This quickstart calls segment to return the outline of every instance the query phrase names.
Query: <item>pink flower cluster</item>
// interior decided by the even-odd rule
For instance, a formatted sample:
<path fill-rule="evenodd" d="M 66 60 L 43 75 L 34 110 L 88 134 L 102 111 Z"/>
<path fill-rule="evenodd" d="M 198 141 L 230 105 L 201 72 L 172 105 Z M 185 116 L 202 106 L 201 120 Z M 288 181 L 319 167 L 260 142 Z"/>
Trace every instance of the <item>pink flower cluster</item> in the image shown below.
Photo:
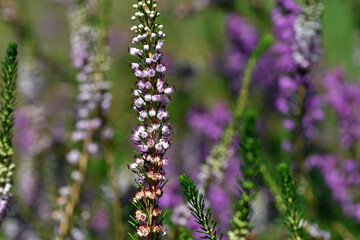
<path fill-rule="evenodd" d="M 163 26 L 155 24 L 155 19 L 159 14 L 155 9 L 157 5 L 156 1 L 140 2 L 132 7 L 138 10 L 132 18 L 134 20 L 138 19 L 141 24 L 130 28 L 138 35 L 133 38 L 132 43 L 139 46 L 139 48 L 129 48 L 130 55 L 138 57 L 138 62 L 131 63 L 130 66 L 136 78 L 136 88 L 132 90 L 133 100 L 133 108 L 138 114 L 138 123 L 132 133 L 132 140 L 136 147 L 135 163 L 130 164 L 129 168 L 140 177 L 136 181 L 138 189 L 131 201 L 135 204 L 142 207 L 136 211 L 135 220 L 137 236 L 143 239 L 157 239 L 162 234 L 166 234 L 163 226 L 157 220 L 162 211 L 159 207 L 158 202 L 163 193 L 162 189 L 166 182 L 164 166 L 168 165 L 168 160 L 164 155 L 171 145 L 172 128 L 168 122 L 169 116 L 166 107 L 171 99 L 171 94 L 175 91 L 174 87 L 169 87 L 165 79 L 166 66 L 162 62 L 162 55 L 160 51 L 164 42 L 165 35 L 162 31 Z"/>

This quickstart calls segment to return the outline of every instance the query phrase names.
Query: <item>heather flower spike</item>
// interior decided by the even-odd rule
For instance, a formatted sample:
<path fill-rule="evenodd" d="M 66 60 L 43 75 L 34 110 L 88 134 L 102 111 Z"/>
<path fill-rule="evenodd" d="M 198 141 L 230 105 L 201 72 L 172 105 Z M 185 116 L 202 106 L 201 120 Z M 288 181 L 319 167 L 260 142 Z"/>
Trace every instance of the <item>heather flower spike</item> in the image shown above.
<path fill-rule="evenodd" d="M 89 5 L 85 3 L 79 2 L 75 6 L 70 15 L 71 25 L 71 55 L 73 62 L 73 66 L 78 70 L 77 79 L 78 83 L 77 110 L 75 129 L 72 135 L 72 141 L 78 143 L 67 155 L 67 159 L 69 163 L 76 166 L 71 172 L 72 182 L 69 186 L 62 187 L 59 191 L 60 196 L 58 200 L 60 210 L 55 212 L 53 216 L 60 222 L 57 239 L 64 239 L 71 231 L 71 227 L 74 225 L 73 220 L 76 207 L 79 201 L 82 187 L 87 170 L 90 158 L 100 153 L 104 144 L 112 135 L 112 130 L 107 125 L 107 115 L 111 105 L 111 101 L 112 97 L 109 91 L 111 84 L 107 81 L 106 76 L 110 68 L 110 59 L 108 46 L 106 44 L 107 32 L 103 29 L 90 24 L 89 15 Z M 112 162 L 107 161 L 109 166 Z M 82 235 L 86 235 L 84 230 Z M 105 157 L 108 158 L 108 152 Z"/>
<path fill-rule="evenodd" d="M 239 139 L 240 145 L 238 149 L 239 153 L 243 160 L 240 168 L 244 178 L 239 178 L 239 184 L 240 186 L 239 191 L 242 199 L 235 201 L 235 212 L 233 217 L 230 221 L 232 230 L 228 232 L 229 240 L 245 240 L 249 235 L 252 227 L 250 222 L 251 212 L 252 212 L 251 208 L 250 201 L 253 200 L 256 194 L 256 181 L 261 163 L 260 152 L 260 141 L 255 130 L 256 118 L 256 114 L 254 110 L 247 110 L 244 115 L 244 120 L 240 129 L 240 137 Z"/>
<path fill-rule="evenodd" d="M 360 206 L 355 196 L 357 195 L 352 192 L 352 188 L 357 188 L 360 181 L 359 163 L 354 159 L 341 159 L 335 155 L 327 154 L 325 155 L 315 154 L 306 159 L 305 166 L 310 170 L 314 169 L 318 169 L 322 175 L 324 179 L 325 184 L 331 192 L 332 197 L 340 206 L 344 215 L 355 219 L 357 223 L 360 223 Z"/>
<path fill-rule="evenodd" d="M 311 73 L 314 64 L 318 59 L 321 51 L 321 19 L 322 4 L 307 0 L 303 6 L 298 5 L 292 0 L 278 0 L 276 6 L 272 12 L 272 18 L 274 26 L 274 32 L 277 42 L 274 46 L 274 50 L 278 57 L 275 65 L 281 74 L 278 81 L 279 89 L 279 93 L 275 103 L 277 110 L 283 114 L 285 118 L 283 124 L 286 129 L 291 130 L 292 136 L 291 141 L 284 141 L 282 145 L 283 149 L 292 153 L 295 161 L 302 167 L 305 150 L 304 140 L 312 137 L 315 131 L 315 126 L 324 116 L 321 107 L 321 102 L 319 97 L 315 95 L 316 92 L 312 78 Z M 284 24 L 284 19 L 286 19 L 287 24 Z"/>
<path fill-rule="evenodd" d="M 134 239 L 140 239 L 147 240 L 160 239 L 162 235 L 166 235 L 166 230 L 163 226 L 161 216 L 162 211 L 159 206 L 159 199 L 162 195 L 164 186 L 167 182 L 164 167 L 168 164 L 168 160 L 164 155 L 171 145 L 171 140 L 172 130 L 168 122 L 169 114 L 166 110 L 167 105 L 171 99 L 170 95 L 175 91 L 174 87 L 168 87 L 164 74 L 166 68 L 162 61 L 161 47 L 163 46 L 165 35 L 162 30 L 163 26 L 156 23 L 157 18 L 160 14 L 157 9 L 158 1 L 150 0 L 152 1 L 139 1 L 132 6 L 137 10 L 131 20 L 136 20 L 140 23 L 131 28 L 137 35 L 132 42 L 138 46 L 129 48 L 129 53 L 133 56 L 137 57 L 139 61 L 131 63 L 132 70 L 137 79 L 136 82 L 136 88 L 132 90 L 133 98 L 133 109 L 139 114 L 138 123 L 132 133 L 132 140 L 136 147 L 135 163 L 129 164 L 130 169 L 137 174 L 138 178 L 135 182 L 138 189 L 131 201 L 136 209 L 135 214 L 130 223 L 136 228 L 136 235 L 128 234 Z"/>
<path fill-rule="evenodd" d="M 199 193 L 199 189 L 197 189 L 193 181 L 189 177 L 185 175 L 181 175 L 179 178 L 180 187 L 184 194 L 187 200 L 190 205 L 189 208 L 192 213 L 192 215 L 196 218 L 196 222 L 201 225 L 202 231 L 198 231 L 205 235 L 200 238 L 215 240 L 221 240 L 223 235 L 220 233 L 221 227 L 216 228 L 217 222 L 211 218 L 212 214 L 210 207 L 204 213 L 205 204 L 204 195 Z"/>
<path fill-rule="evenodd" d="M 221 179 L 223 175 L 222 171 L 224 167 L 226 159 L 229 155 L 229 151 L 228 149 L 231 144 L 232 143 L 236 128 L 240 121 L 244 110 L 246 106 L 247 98 L 253 70 L 256 65 L 257 61 L 261 54 L 269 48 L 273 40 L 272 35 L 265 35 L 261 40 L 257 47 L 253 52 L 249 59 L 248 63 L 244 72 L 243 78 L 242 85 L 238 99 L 237 98 L 236 108 L 233 113 L 234 118 L 232 123 L 226 127 L 222 136 L 219 143 L 212 148 L 211 152 L 206 161 L 206 163 L 202 165 L 199 176 L 200 184 L 200 189 L 205 191 L 208 187 L 209 183 L 214 176 Z"/>
<path fill-rule="evenodd" d="M 289 167 L 283 163 L 278 165 L 278 172 L 280 176 L 282 191 L 282 196 L 283 202 L 286 207 L 285 218 L 285 222 L 288 228 L 291 233 L 291 240 L 304 240 L 303 220 L 299 209 L 296 191 L 296 185 L 290 172 Z"/>
<path fill-rule="evenodd" d="M 15 109 L 16 99 L 15 97 L 16 93 L 16 82 L 15 82 L 17 75 L 17 43 L 10 43 L 8 46 L 5 59 L 2 63 L 2 72 L 1 97 L 2 99 L 0 111 L 1 120 L 0 137 L 0 222 L 4 219 L 7 210 L 12 200 L 12 195 L 10 191 L 12 186 L 12 179 L 14 172 L 15 165 L 12 158 L 13 156 L 13 145 L 12 141 L 13 135 L 12 131 L 14 123 L 14 117 L 13 113 Z"/>

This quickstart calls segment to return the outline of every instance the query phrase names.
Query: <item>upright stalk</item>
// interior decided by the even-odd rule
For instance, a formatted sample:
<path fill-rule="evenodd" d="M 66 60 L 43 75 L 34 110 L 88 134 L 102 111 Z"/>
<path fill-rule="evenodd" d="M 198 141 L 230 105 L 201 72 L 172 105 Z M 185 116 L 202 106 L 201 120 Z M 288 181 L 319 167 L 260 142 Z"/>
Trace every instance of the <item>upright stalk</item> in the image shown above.
<path fill-rule="evenodd" d="M 280 176 L 282 192 L 282 196 L 283 202 L 286 207 L 285 216 L 285 222 L 291 234 L 290 240 L 304 240 L 303 218 L 298 205 L 298 197 L 296 191 L 296 185 L 290 172 L 289 167 L 285 164 L 280 164 L 278 167 L 278 172 Z"/>
<path fill-rule="evenodd" d="M 87 151 L 85 150 L 84 149 L 80 158 L 78 168 L 79 172 L 79 176 L 74 182 L 71 187 L 71 193 L 70 198 L 65 207 L 64 213 L 64 217 L 61 221 L 59 228 L 59 232 L 57 238 L 56 236 L 56 240 L 63 240 L 67 235 L 68 234 L 71 223 L 71 221 L 73 217 L 75 208 L 79 200 L 81 189 L 82 184 L 86 173 L 89 159 L 89 155 Z"/>
<path fill-rule="evenodd" d="M 253 70 L 256 65 L 258 59 L 263 52 L 268 49 L 272 42 L 272 35 L 266 35 L 261 41 L 258 46 L 254 51 L 251 56 L 245 69 L 243 78 L 242 82 L 242 86 L 236 103 L 236 107 L 234 111 L 233 118 L 234 116 L 233 122 L 226 127 L 222 136 L 218 144 L 213 147 L 208 158 L 206 160 L 205 164 L 202 165 L 199 177 L 200 182 L 199 186 L 200 190 L 206 192 L 211 182 L 215 177 L 222 178 L 222 173 L 225 161 L 229 155 L 229 151 L 228 149 L 231 144 L 232 143 L 236 128 L 238 126 L 246 105 Z"/>
<path fill-rule="evenodd" d="M 200 225 L 200 229 L 198 232 L 204 234 L 200 237 L 204 239 L 215 240 L 221 240 L 223 235 L 221 232 L 221 227 L 216 228 L 217 221 L 211 218 L 212 214 L 211 208 L 207 208 L 205 213 L 205 207 L 204 194 L 200 193 L 193 181 L 187 176 L 185 174 L 178 177 L 179 181 L 180 187 L 184 194 L 189 204 L 189 208 L 191 212 L 191 214 L 195 217 L 196 221 L 194 221 Z"/>
<path fill-rule="evenodd" d="M 70 231 L 71 223 L 77 203 L 78 204 L 82 186 L 87 170 L 89 159 L 100 151 L 104 145 L 112 135 L 112 131 L 107 125 L 107 117 L 111 103 L 110 84 L 106 79 L 106 75 L 110 68 L 110 59 L 108 46 L 106 42 L 108 34 L 107 30 L 104 26 L 91 25 L 88 12 L 88 5 L 83 1 L 78 1 L 70 16 L 71 24 L 71 40 L 72 50 L 71 54 L 74 67 L 79 71 L 77 76 L 78 86 L 77 105 L 78 109 L 75 129 L 72 135 L 72 140 L 79 143 L 81 152 L 75 147 L 69 153 L 67 157 L 68 161 L 73 164 L 77 164 L 77 169 L 72 172 L 72 176 L 74 180 L 70 187 L 71 191 L 61 202 L 65 202 L 64 212 L 59 215 L 60 226 L 57 239 L 61 240 L 65 238 Z M 115 177 L 113 172 L 108 175 L 111 178 Z M 114 163 L 110 160 L 106 160 L 110 164 Z M 119 211 L 114 211 L 117 215 Z M 110 154 L 107 148 L 107 154 Z M 114 180 L 112 178 L 110 185 Z"/>
<path fill-rule="evenodd" d="M 161 49 L 164 43 L 165 34 L 162 32 L 163 26 L 156 23 L 157 19 L 160 14 L 157 9 L 158 1 L 154 0 L 147 1 L 138 1 L 133 6 L 137 11 L 131 19 L 139 23 L 131 28 L 137 35 L 132 42 L 139 48 L 128 48 L 131 55 L 137 57 L 137 61 L 130 64 L 136 79 L 136 88 L 132 90 L 133 98 L 133 108 L 138 114 L 138 124 L 134 129 L 132 135 L 132 140 L 136 146 L 135 157 L 135 163 L 130 164 L 129 167 L 139 178 L 135 180 L 137 189 L 131 201 L 135 208 L 135 215 L 130 222 L 136 229 L 136 235 L 129 234 L 132 239 L 147 240 L 156 240 L 161 238 L 161 236 L 166 234 L 166 230 L 162 224 L 161 210 L 159 206 L 159 199 L 163 193 L 163 188 L 167 181 L 165 177 L 165 168 L 169 160 L 164 156 L 172 144 L 171 139 L 172 132 L 170 124 L 168 122 L 169 114 L 165 109 L 171 99 L 170 95 L 174 92 L 174 88 L 168 86 L 164 75 L 166 68 L 162 61 L 162 56 Z"/>
<path fill-rule="evenodd" d="M 303 172 L 304 169 L 303 164 L 304 158 L 303 133 L 302 120 L 304 116 L 305 112 L 304 106 L 304 102 L 306 98 L 306 89 L 304 86 L 300 85 L 298 91 L 298 95 L 297 108 L 298 112 L 295 117 L 296 117 L 297 123 L 295 128 L 293 140 L 294 144 L 294 159 L 299 165 L 297 169 L 297 172 Z"/>
<path fill-rule="evenodd" d="M 7 48 L 5 58 L 2 62 L 2 71 L 0 89 L 1 87 L 0 96 L 1 100 L 0 105 L 0 119 L 1 123 L 0 132 L 0 224 L 5 217 L 8 209 L 12 201 L 13 197 L 11 190 L 13 182 L 13 177 L 15 166 L 13 159 L 13 153 L 14 155 L 12 137 L 13 139 L 14 113 L 16 101 L 16 89 L 17 67 L 17 43 L 10 43 Z"/>

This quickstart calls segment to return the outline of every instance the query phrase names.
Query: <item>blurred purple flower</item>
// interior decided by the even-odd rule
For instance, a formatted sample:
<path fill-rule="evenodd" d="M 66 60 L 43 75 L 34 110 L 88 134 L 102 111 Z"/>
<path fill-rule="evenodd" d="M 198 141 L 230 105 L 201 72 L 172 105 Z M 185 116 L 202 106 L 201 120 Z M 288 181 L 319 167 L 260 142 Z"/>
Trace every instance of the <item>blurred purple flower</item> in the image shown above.
<path fill-rule="evenodd" d="M 179 187 L 176 173 L 172 172 L 173 171 L 168 171 L 167 174 L 170 175 L 174 174 L 172 179 L 169 179 L 168 183 L 165 185 L 164 189 L 164 193 L 162 197 L 159 201 L 161 208 L 170 208 L 172 209 L 178 206 L 183 203 L 183 198 L 179 191 Z M 168 170 L 171 166 L 171 163 L 169 167 L 168 165 Z"/>
<path fill-rule="evenodd" d="M 70 15 L 71 23 L 71 56 L 74 68 L 78 70 L 76 78 L 78 82 L 77 105 L 76 120 L 75 129 L 72 134 L 72 140 L 75 142 L 82 142 L 84 147 L 91 156 L 99 151 L 99 140 L 96 140 L 94 136 L 99 132 L 101 137 L 111 137 L 111 135 L 103 134 L 109 130 L 106 126 L 106 117 L 110 107 L 112 96 L 109 91 L 111 88 L 111 83 L 106 80 L 106 74 L 110 68 L 110 61 L 109 50 L 107 45 L 101 45 L 101 47 L 97 47 L 106 35 L 103 34 L 102 29 L 92 26 L 88 23 L 85 8 L 79 8 L 72 11 Z"/>
<path fill-rule="evenodd" d="M 226 18 L 226 30 L 229 43 L 226 50 L 223 70 L 229 81 L 229 87 L 232 94 L 237 94 L 240 88 L 242 81 L 243 73 L 249 59 L 249 58 L 259 41 L 258 31 L 254 27 L 247 23 L 245 19 L 235 14 L 228 14 Z M 252 81 L 257 88 L 264 90 L 272 102 L 275 95 L 277 95 L 277 86 L 275 84 L 279 74 L 274 64 L 274 60 L 277 56 L 272 48 L 262 54 L 258 60 L 253 72 Z"/>
<path fill-rule="evenodd" d="M 33 104 L 25 103 L 25 105 L 20 107 L 15 113 L 15 126 L 16 128 L 15 143 L 22 159 L 29 158 L 33 158 L 49 147 L 51 144 L 51 140 L 50 136 L 46 134 L 46 129 L 47 125 L 46 118 L 46 110 L 44 105 L 38 104 Z"/>
<path fill-rule="evenodd" d="M 45 80 L 42 73 L 42 66 L 38 60 L 31 55 L 26 55 L 19 64 L 19 92 L 21 96 L 21 103 L 19 107 L 15 112 L 15 128 L 14 141 L 19 157 L 21 164 L 19 164 L 18 177 L 19 192 L 24 205 L 34 208 L 36 214 L 41 217 L 41 208 L 37 203 L 43 198 L 40 194 L 38 164 L 40 155 L 44 153 L 52 144 L 52 139 L 48 132 L 47 106 L 42 101 L 42 95 L 45 88 Z"/>
<path fill-rule="evenodd" d="M 355 159 L 349 159 L 341 161 L 333 155 L 313 155 L 306 159 L 305 165 L 309 170 L 314 169 L 318 169 L 323 176 L 326 185 L 331 191 L 333 199 L 338 202 L 342 208 L 345 215 L 355 218 L 360 223 L 360 203 L 353 202 L 355 197 L 352 193 L 351 188 L 354 187 L 358 188 L 360 183 L 360 177 L 359 166 Z"/>
<path fill-rule="evenodd" d="M 225 69 L 225 73 L 229 79 L 230 83 L 230 89 L 233 93 L 237 93 L 240 90 L 242 73 L 243 72 L 249 57 L 257 44 L 259 39 L 258 34 L 254 27 L 250 25 L 241 17 L 235 14 L 229 14 L 226 18 L 226 29 L 229 41 L 230 41 L 226 51 L 226 57 L 224 69 Z"/>
<path fill-rule="evenodd" d="M 296 63 L 292 57 L 295 35 L 295 21 L 301 11 L 300 6 L 296 4 L 293 0 L 277 0 L 277 5 L 273 10 L 271 14 L 273 26 L 273 32 L 275 37 L 277 41 L 273 47 L 274 52 L 278 54 L 277 58 L 275 61 L 275 66 L 280 72 L 287 73 L 295 71 L 297 67 Z"/>
<path fill-rule="evenodd" d="M 226 20 L 226 25 L 228 36 L 228 37 L 231 42 L 237 49 L 245 54 L 250 55 L 252 51 L 255 47 L 258 41 L 258 35 L 257 31 L 242 18 L 235 14 L 228 14 Z"/>
<path fill-rule="evenodd" d="M 98 234 L 101 234 L 106 231 L 109 227 L 109 217 L 107 213 L 104 209 L 100 209 L 98 210 L 97 210 L 92 218 L 90 226 L 91 226 L 91 230 Z"/>
<path fill-rule="evenodd" d="M 319 12 L 310 18 L 306 18 L 308 11 L 322 11 L 318 5 L 310 6 L 304 6 L 304 10 L 292 0 L 277 0 L 277 3 L 272 12 L 273 32 L 277 41 L 272 49 L 276 55 L 275 62 L 276 69 L 281 73 L 278 79 L 278 95 L 275 101 L 275 106 L 279 112 L 283 114 L 285 118 L 283 122 L 285 128 L 291 130 L 300 127 L 302 136 L 309 138 L 314 137 L 315 127 L 316 123 L 322 120 L 324 116 L 321 108 L 322 104 L 316 93 L 313 81 L 310 76 L 310 69 L 312 64 L 317 60 L 320 50 L 320 42 L 319 30 L 321 26 L 318 18 Z M 299 104 L 299 96 L 302 102 Z M 296 127 L 298 120 L 300 125 Z"/>
<path fill-rule="evenodd" d="M 218 140 L 222 134 L 223 128 L 231 119 L 231 114 L 223 103 L 217 103 L 214 107 L 209 113 L 205 112 L 200 109 L 193 109 L 188 112 L 187 117 L 187 122 L 190 127 L 196 132 L 203 135 L 208 138 L 212 140 Z"/>
<path fill-rule="evenodd" d="M 360 85 L 355 83 L 345 82 L 344 72 L 340 69 L 336 69 L 327 73 L 323 80 L 323 85 L 326 91 L 324 94 L 325 101 L 330 105 L 337 115 L 339 122 L 339 128 L 340 139 L 342 146 L 346 148 L 350 148 L 355 143 L 360 140 L 360 112 L 359 108 L 360 102 Z"/>

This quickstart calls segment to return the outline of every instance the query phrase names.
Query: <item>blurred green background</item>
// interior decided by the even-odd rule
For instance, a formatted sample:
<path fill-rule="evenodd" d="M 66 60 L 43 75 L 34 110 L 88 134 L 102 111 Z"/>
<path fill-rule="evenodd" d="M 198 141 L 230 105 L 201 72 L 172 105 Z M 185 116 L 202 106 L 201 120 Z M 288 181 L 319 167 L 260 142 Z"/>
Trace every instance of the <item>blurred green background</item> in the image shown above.
<path fill-rule="evenodd" d="M 176 67 L 166 75 L 170 83 L 176 86 L 177 90 L 169 107 L 172 122 L 176 141 L 183 138 L 186 133 L 185 115 L 191 106 L 200 105 L 210 108 L 220 100 L 225 100 L 231 109 L 234 105 L 234 97 L 229 93 L 228 82 L 225 76 L 216 70 L 224 55 L 227 44 L 224 19 L 227 13 L 234 12 L 244 17 L 263 34 L 271 31 L 270 12 L 273 6 L 273 2 L 269 0 L 236 0 L 231 4 L 224 0 L 220 6 L 207 8 L 199 11 L 185 11 L 192 0 L 160 0 L 160 9 L 162 14 L 159 21 L 164 25 L 164 31 L 167 36 L 163 50 L 168 62 L 176 63 Z M 66 6 L 49 0 L 16 0 L 25 21 L 32 27 L 36 45 L 47 57 L 44 65 L 46 85 L 44 92 L 44 102 L 52 102 L 53 97 L 61 90 L 66 97 L 65 105 L 69 111 L 64 111 L 65 116 L 50 116 L 50 121 L 59 117 L 65 119 L 68 135 L 73 130 L 72 109 L 76 96 L 76 72 L 73 67 L 70 57 L 68 10 Z M 114 86 L 112 90 L 113 96 L 113 106 L 111 112 L 111 124 L 115 131 L 115 137 L 113 141 L 117 165 L 126 168 L 126 163 L 132 161 L 132 145 L 129 140 L 132 128 L 136 123 L 136 115 L 131 108 L 131 98 L 130 93 L 135 81 L 129 65 L 132 59 L 126 50 L 130 46 L 133 34 L 130 30 L 133 23 L 130 19 L 134 12 L 131 6 L 135 2 L 130 0 L 113 0 L 111 12 L 110 46 L 113 59 L 112 69 L 109 77 Z M 346 71 L 348 78 L 354 81 L 360 78 L 360 0 L 323 0 L 324 5 L 323 20 L 323 58 L 319 66 L 320 72 L 335 66 L 342 66 Z M 0 25 L 0 52 L 4 52 L 9 41 L 16 41 L 20 43 L 20 56 L 23 49 L 22 43 L 11 24 L 1 20 Z M 89 173 L 95 179 L 104 180 L 106 173 L 105 164 L 99 160 L 90 163 Z M 257 96 L 250 96 L 250 101 L 256 102 Z M 66 145 L 71 146 L 70 140 Z"/>

